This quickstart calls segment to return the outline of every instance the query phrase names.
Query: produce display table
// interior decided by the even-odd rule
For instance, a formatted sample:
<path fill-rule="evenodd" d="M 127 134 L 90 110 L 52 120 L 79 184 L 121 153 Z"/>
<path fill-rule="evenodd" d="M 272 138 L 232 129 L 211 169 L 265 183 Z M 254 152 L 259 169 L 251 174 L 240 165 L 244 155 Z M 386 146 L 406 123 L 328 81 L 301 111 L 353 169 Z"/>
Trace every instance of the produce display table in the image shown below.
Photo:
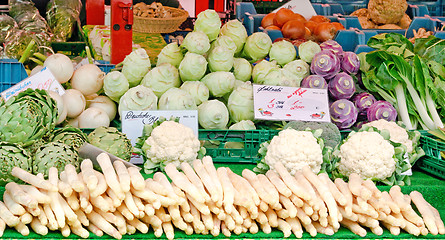
<path fill-rule="evenodd" d="M 423 194 L 425 199 L 435 207 L 437 208 L 440 213 L 443 220 L 445 220 L 445 181 L 438 179 L 418 170 L 415 170 L 412 177 L 412 185 L 402 187 L 402 191 L 406 194 L 415 190 Z M 58 232 L 50 232 L 45 236 L 38 235 L 31 231 L 30 236 L 24 237 L 14 229 L 7 228 L 2 238 L 3 239 L 66 239 Z M 383 235 L 378 236 L 369 231 L 366 237 L 368 239 L 444 239 L 443 235 L 434 236 L 430 234 L 423 236 L 416 237 L 403 231 L 397 236 L 392 235 L 385 228 Z M 347 229 L 342 227 L 338 232 L 331 236 L 320 234 L 313 238 L 306 231 L 303 235 L 303 239 L 356 239 L 361 238 Z M 277 230 L 273 230 L 271 234 L 265 234 L 260 231 L 256 234 L 251 234 L 247 233 L 238 235 L 232 234 L 231 238 L 238 239 L 283 239 L 283 233 Z M 226 238 L 222 233 L 217 237 L 210 235 L 187 235 L 180 230 L 175 230 L 175 239 L 197 239 L 216 238 L 222 239 Z M 216 168 L 224 166 L 229 167 L 235 173 L 240 174 L 244 168 L 252 169 L 256 165 L 250 164 L 225 164 L 215 163 Z M 159 239 L 154 236 L 152 229 L 146 234 L 137 233 L 133 235 L 124 235 L 123 239 Z M 100 238 L 91 233 L 89 238 L 96 239 L 111 239 L 107 234 Z M 389 186 L 378 186 L 383 191 L 389 191 Z M 78 239 L 78 236 L 71 234 L 67 239 Z M 2 198 L 4 189 L 3 186 L 0 190 L 0 198 Z M 152 176 L 144 174 L 145 178 Z M 164 234 L 161 239 L 166 239 Z M 292 234 L 290 238 L 296 238 Z"/>

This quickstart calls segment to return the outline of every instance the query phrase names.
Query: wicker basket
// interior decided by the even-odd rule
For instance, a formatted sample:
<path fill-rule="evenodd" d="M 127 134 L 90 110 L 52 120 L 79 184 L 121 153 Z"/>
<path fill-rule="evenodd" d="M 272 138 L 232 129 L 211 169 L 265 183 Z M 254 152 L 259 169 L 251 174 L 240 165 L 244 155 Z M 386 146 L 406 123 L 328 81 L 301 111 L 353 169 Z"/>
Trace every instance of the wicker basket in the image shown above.
<path fill-rule="evenodd" d="M 188 15 L 187 11 L 176 8 L 168 7 L 164 6 L 164 8 L 172 14 L 172 18 L 151 18 L 136 16 L 134 16 L 134 20 L 133 29 L 135 32 L 150 33 L 170 33 L 176 31 L 181 24 L 187 19 Z"/>

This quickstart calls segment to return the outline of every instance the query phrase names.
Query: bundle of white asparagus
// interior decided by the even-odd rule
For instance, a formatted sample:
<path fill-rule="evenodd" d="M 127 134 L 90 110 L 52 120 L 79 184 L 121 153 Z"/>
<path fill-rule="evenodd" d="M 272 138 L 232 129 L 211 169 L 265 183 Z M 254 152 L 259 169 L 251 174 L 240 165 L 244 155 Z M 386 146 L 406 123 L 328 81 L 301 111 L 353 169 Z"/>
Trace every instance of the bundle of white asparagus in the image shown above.
<path fill-rule="evenodd" d="M 72 233 L 88 239 L 90 232 L 101 237 L 104 233 L 120 240 L 124 234 L 147 233 L 151 227 L 156 237 L 161 237 L 163 233 L 169 239 L 174 239 L 175 228 L 183 231 L 187 234 L 209 234 L 216 236 L 221 233 L 227 237 L 245 232 L 256 233 L 261 230 L 265 233 L 270 233 L 274 227 L 283 232 L 284 237 L 289 237 L 293 233 L 297 238 L 301 238 L 304 230 L 314 237 L 319 233 L 333 235 L 342 225 L 361 237 L 365 236 L 369 230 L 379 236 L 385 227 L 394 235 L 398 235 L 402 229 L 413 235 L 445 234 L 445 228 L 438 211 L 426 201 L 419 192 L 415 191 L 405 196 L 397 185 L 392 187 L 389 192 L 380 192 L 372 181 L 364 181 L 356 174 L 351 175 L 348 184 L 339 178 L 332 182 L 326 174 L 314 174 L 307 166 L 293 176 L 278 162 L 273 171 L 258 175 L 247 169 L 239 176 L 226 167 L 215 168 L 210 157 L 205 157 L 192 163 L 193 167 L 186 162 L 181 165 L 181 172 L 173 165 L 166 165 L 165 170 L 167 176 L 159 171 L 151 178 L 145 180 L 137 168 L 126 168 L 122 162 L 116 161 L 112 164 L 107 154 L 100 154 L 97 160 L 103 173 L 94 170 L 91 160 L 83 160 L 78 174 L 72 165 L 67 165 L 64 171 L 59 174 L 56 168 L 50 168 L 47 181 L 41 174 L 33 175 L 19 168 L 13 168 L 12 174 L 30 185 L 20 185 L 13 182 L 6 184 L 3 200 L 0 204 L 0 237 L 7 225 L 25 236 L 29 234 L 29 227 L 38 234 L 45 235 L 51 230 L 59 230 L 65 238 Z M 413 208 L 418 209 L 419 215 Z"/>

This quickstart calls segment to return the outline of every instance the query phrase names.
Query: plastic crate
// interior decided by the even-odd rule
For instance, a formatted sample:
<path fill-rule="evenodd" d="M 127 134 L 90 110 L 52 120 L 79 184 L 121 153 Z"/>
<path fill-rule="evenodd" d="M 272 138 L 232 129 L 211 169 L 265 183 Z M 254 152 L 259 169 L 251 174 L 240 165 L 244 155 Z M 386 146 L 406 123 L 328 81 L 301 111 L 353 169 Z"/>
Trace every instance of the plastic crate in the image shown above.
<path fill-rule="evenodd" d="M 103 60 L 98 60 L 96 65 L 104 72 L 107 73 L 111 71 L 111 70 L 115 68 L 115 65 Z"/>
<path fill-rule="evenodd" d="M 338 31 L 334 39 L 336 41 L 341 45 L 344 51 L 352 51 L 357 53 L 362 52 L 368 52 L 374 50 L 374 49 L 369 47 L 366 45 L 369 39 L 374 36 L 378 34 L 378 32 L 374 30 L 360 30 L 356 29 L 354 30 L 342 30 Z"/>
<path fill-rule="evenodd" d="M 23 64 L 19 62 L 15 59 L 0 59 L 0 92 L 2 92 L 6 90 L 27 77 L 28 77 L 28 75 L 25 69 Z"/>
<path fill-rule="evenodd" d="M 214 162 L 227 163 L 257 163 L 260 159 L 258 155 L 258 151 L 261 143 L 271 140 L 274 136 L 278 134 L 279 130 L 209 130 L 199 129 L 199 140 L 205 141 L 206 154 L 211 156 Z M 244 144 L 244 148 L 226 148 L 224 147 L 227 142 L 235 142 Z"/>
<path fill-rule="evenodd" d="M 326 4 L 340 4 L 343 10 L 343 14 L 347 14 L 348 15 L 355 11 L 356 10 L 363 8 L 367 8 L 368 2 L 368 0 L 359 1 L 347 0 L 323 0 L 319 1 L 316 1 Z"/>
<path fill-rule="evenodd" d="M 441 152 L 445 152 L 445 143 L 434 139 L 431 135 L 427 134 L 423 134 L 420 139 L 422 147 L 425 152 L 425 156 L 419 160 L 418 167 L 427 172 L 440 178 L 445 179 L 445 159 L 441 156 Z"/>
<path fill-rule="evenodd" d="M 56 53 L 61 53 L 70 57 L 82 56 L 85 55 L 85 51 L 86 43 L 81 41 L 77 41 L 79 42 L 53 42 L 52 41 L 51 46 Z"/>
<path fill-rule="evenodd" d="M 443 16 L 445 12 L 445 1 L 441 0 L 432 0 L 428 1 L 408 1 L 408 4 L 419 5 L 423 5 L 420 10 L 423 14 L 428 13 L 425 15 L 439 16 Z"/>

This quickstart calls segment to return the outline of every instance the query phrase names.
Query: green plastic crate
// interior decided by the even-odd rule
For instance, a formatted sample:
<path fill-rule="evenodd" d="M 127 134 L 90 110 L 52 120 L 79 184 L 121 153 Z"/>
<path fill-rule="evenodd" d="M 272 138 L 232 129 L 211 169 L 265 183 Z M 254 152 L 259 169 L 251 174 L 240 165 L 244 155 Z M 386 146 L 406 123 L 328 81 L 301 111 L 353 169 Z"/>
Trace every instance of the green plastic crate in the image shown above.
<path fill-rule="evenodd" d="M 433 138 L 428 134 L 422 134 L 420 141 L 421 141 L 422 147 L 425 152 L 425 156 L 419 160 L 418 167 L 423 170 L 435 176 L 445 179 L 445 159 L 441 156 L 441 152 L 445 152 L 445 143 L 437 140 Z"/>
<path fill-rule="evenodd" d="M 279 130 L 209 130 L 199 129 L 199 140 L 204 141 L 206 149 L 206 154 L 212 157 L 214 162 L 227 163 L 257 163 L 260 159 L 258 155 L 258 151 L 261 143 L 271 140 L 274 136 L 278 134 Z M 244 144 L 244 148 L 225 148 L 226 142 L 235 142 Z"/>

